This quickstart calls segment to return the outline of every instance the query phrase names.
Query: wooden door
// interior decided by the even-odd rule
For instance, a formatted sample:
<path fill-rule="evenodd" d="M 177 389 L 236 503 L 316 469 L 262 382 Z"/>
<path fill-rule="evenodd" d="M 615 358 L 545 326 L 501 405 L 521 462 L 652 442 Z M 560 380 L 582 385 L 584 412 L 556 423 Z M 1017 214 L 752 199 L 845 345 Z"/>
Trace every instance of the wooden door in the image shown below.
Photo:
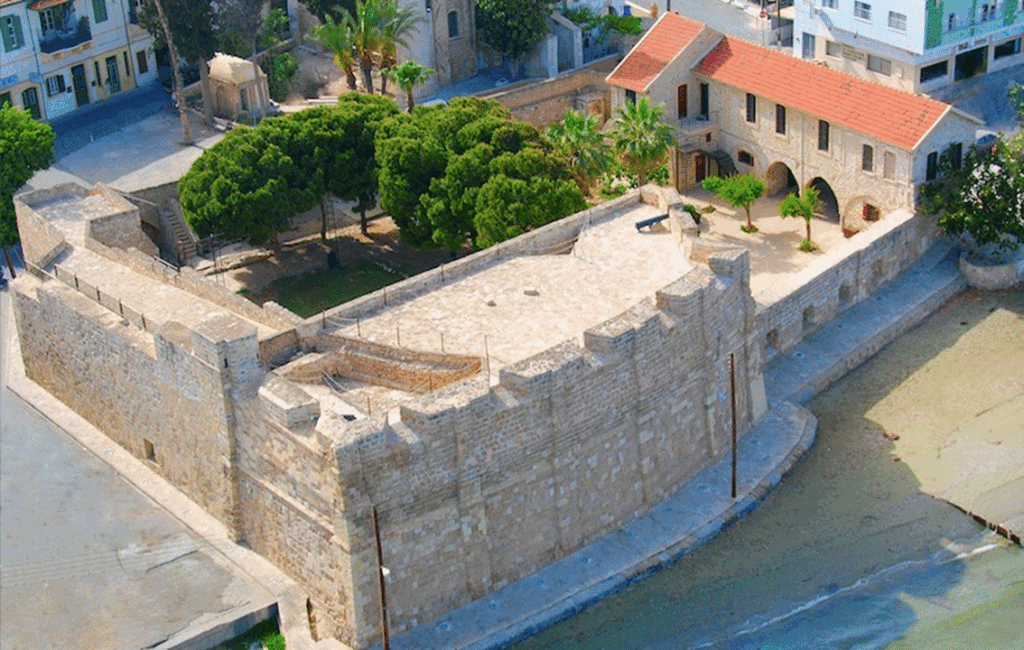
<path fill-rule="evenodd" d="M 73 86 L 75 94 L 77 106 L 80 107 L 89 103 L 89 96 L 88 87 L 84 65 L 79 64 L 71 68 L 71 72 L 73 80 Z"/>
<path fill-rule="evenodd" d="M 707 160 L 705 155 L 698 153 L 695 157 L 695 182 L 699 183 L 705 179 L 707 175 Z"/>

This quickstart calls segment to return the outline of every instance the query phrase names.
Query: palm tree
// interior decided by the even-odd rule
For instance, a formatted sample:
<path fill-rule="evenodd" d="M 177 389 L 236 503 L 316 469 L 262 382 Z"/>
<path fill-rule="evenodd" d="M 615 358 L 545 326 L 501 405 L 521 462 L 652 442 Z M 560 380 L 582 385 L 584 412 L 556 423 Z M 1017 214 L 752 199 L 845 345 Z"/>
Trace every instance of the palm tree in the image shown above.
<path fill-rule="evenodd" d="M 418 14 L 412 5 L 398 7 L 398 0 L 385 0 L 387 6 L 383 17 L 382 32 L 383 37 L 379 54 L 379 65 L 382 70 L 390 68 L 397 64 L 397 46 L 408 47 L 407 37 L 418 29 L 417 25 L 425 20 Z M 382 77 L 381 94 L 385 93 L 387 77 Z"/>
<path fill-rule="evenodd" d="M 546 137 L 552 144 L 556 152 L 565 158 L 576 178 L 577 183 L 584 193 L 589 193 L 595 179 L 610 168 L 612 160 L 610 147 L 603 133 L 600 132 L 596 116 L 570 110 L 566 112 L 562 122 L 553 124 L 546 133 Z"/>
<path fill-rule="evenodd" d="M 357 81 L 354 69 L 355 62 L 354 53 L 354 38 L 348 22 L 344 20 L 337 22 L 329 15 L 325 15 L 324 24 L 313 29 L 313 37 L 322 45 L 334 54 L 334 64 L 345 73 L 349 89 L 356 90 L 357 86 Z"/>
<path fill-rule="evenodd" d="M 651 106 L 648 98 L 644 97 L 636 103 L 627 103 L 626 107 L 617 111 L 619 120 L 612 135 L 615 150 L 628 170 L 637 173 L 640 187 L 645 184 L 647 172 L 663 162 L 670 147 L 676 146 L 676 142 L 670 126 L 659 119 L 665 110 L 660 106 Z"/>
<path fill-rule="evenodd" d="M 388 13 L 388 5 L 397 0 L 369 0 L 365 3 L 361 0 L 356 0 L 354 13 L 346 13 L 346 18 L 353 37 L 353 51 L 362 75 L 366 93 L 374 93 L 372 73 L 375 61 L 383 46 L 385 34 L 383 26 Z"/>
<path fill-rule="evenodd" d="M 421 66 L 413 60 L 407 60 L 401 64 L 384 69 L 382 75 L 384 79 L 392 79 L 406 93 L 408 113 L 411 113 L 415 105 L 412 90 L 414 86 L 424 83 L 434 71 Z"/>

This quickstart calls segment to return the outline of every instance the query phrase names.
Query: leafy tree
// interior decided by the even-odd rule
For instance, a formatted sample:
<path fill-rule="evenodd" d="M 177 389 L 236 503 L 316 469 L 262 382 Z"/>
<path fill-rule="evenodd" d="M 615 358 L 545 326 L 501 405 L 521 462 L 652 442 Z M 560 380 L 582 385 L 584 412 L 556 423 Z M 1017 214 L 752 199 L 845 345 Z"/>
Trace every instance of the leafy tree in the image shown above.
<path fill-rule="evenodd" d="M 546 133 L 547 140 L 552 143 L 555 153 L 564 158 L 570 169 L 574 173 L 581 190 L 587 193 L 591 190 L 597 178 L 612 167 L 613 160 L 610 147 L 599 127 L 596 116 L 583 114 L 570 109 L 565 115 L 563 121 L 552 125 Z"/>
<path fill-rule="evenodd" d="M 34 121 L 29 112 L 4 103 L 0 108 L 0 245 L 13 278 L 16 273 L 6 248 L 19 242 L 13 196 L 33 175 L 38 170 L 48 167 L 53 161 L 55 138 L 52 128 L 47 124 Z"/>
<path fill-rule="evenodd" d="M 212 93 L 209 80 L 207 61 L 215 55 L 217 38 L 213 22 L 213 12 L 211 4 L 208 0 L 159 0 L 159 7 L 164 9 L 168 25 L 177 52 L 187 61 L 196 64 L 199 69 L 203 99 L 204 116 L 208 125 L 213 123 Z M 158 48 L 169 46 L 158 10 L 158 3 L 144 3 L 139 15 L 141 24 L 154 38 L 154 45 Z M 176 86 L 176 92 L 181 93 L 181 89 Z"/>
<path fill-rule="evenodd" d="M 253 106 L 253 118 L 256 114 L 266 115 L 268 107 L 267 99 L 264 95 L 262 86 L 258 81 L 260 77 L 260 68 L 258 64 L 258 48 L 260 36 L 263 34 L 264 20 L 262 12 L 268 0 L 218 0 L 216 20 L 222 37 L 232 38 L 245 44 L 250 50 L 254 76 L 257 81 L 255 85 L 258 108 Z"/>
<path fill-rule="evenodd" d="M 382 72 L 397 65 L 397 46 L 408 47 L 407 37 L 411 36 L 413 32 L 418 30 L 418 25 L 425 21 L 411 5 L 399 6 L 398 0 L 390 0 L 387 4 L 386 12 L 382 28 L 382 38 L 378 64 Z M 381 93 L 386 93 L 388 76 L 382 74 Z"/>
<path fill-rule="evenodd" d="M 728 176 L 728 177 L 711 176 L 702 181 L 703 188 L 716 193 L 721 198 L 734 207 L 744 207 L 747 218 L 747 224 L 741 227 L 745 232 L 754 233 L 758 230 L 751 220 L 750 206 L 765 193 L 765 186 L 763 181 L 748 173 L 748 174 Z"/>
<path fill-rule="evenodd" d="M 350 93 L 339 98 L 338 106 L 313 107 L 291 115 L 288 119 L 304 125 L 309 129 L 304 146 L 312 150 L 313 167 L 323 175 L 324 190 L 344 200 L 357 202 L 356 208 L 361 214 L 361 231 L 367 233 L 366 210 L 374 204 L 378 190 L 378 169 L 376 160 L 375 137 L 379 125 L 387 118 L 398 113 L 394 103 L 385 97 Z M 321 225 L 321 238 L 326 239 L 326 216 Z"/>
<path fill-rule="evenodd" d="M 323 18 L 323 24 L 313 29 L 312 33 L 314 38 L 326 48 L 334 54 L 334 63 L 346 76 L 348 86 L 351 91 L 357 90 L 357 82 L 354 68 L 355 64 L 354 43 L 354 37 L 348 21 L 344 19 L 336 22 L 332 16 L 328 15 Z"/>
<path fill-rule="evenodd" d="M 629 103 L 622 109 L 618 109 L 619 120 L 612 134 L 615 150 L 627 171 L 637 174 L 641 186 L 646 183 L 647 172 L 657 167 L 665 160 L 670 148 L 677 145 L 672 133 L 672 128 L 660 119 L 665 110 L 659 106 L 652 106 L 647 97 L 641 99 L 636 103 Z"/>
<path fill-rule="evenodd" d="M 801 250 L 809 251 L 816 249 L 811 237 L 811 222 L 818 204 L 819 192 L 814 186 L 804 189 L 802 196 L 791 193 L 779 204 L 779 213 L 782 218 L 795 217 L 800 217 L 804 219 L 806 224 L 806 238 L 801 244 Z"/>
<path fill-rule="evenodd" d="M 478 27 L 482 32 L 483 41 L 502 54 L 510 63 L 512 78 L 518 78 L 520 60 L 542 41 L 548 32 L 548 18 L 552 4 L 552 0 L 478 0 L 477 5 Z"/>
<path fill-rule="evenodd" d="M 323 176 L 312 175 L 283 150 L 285 143 L 296 138 L 295 133 L 288 135 L 288 130 L 302 127 L 282 119 L 272 121 L 268 127 L 256 129 L 237 127 L 229 132 L 222 141 L 205 151 L 178 183 L 181 205 L 187 221 L 200 236 L 218 235 L 230 238 L 247 237 L 256 242 L 270 241 L 276 243 L 278 232 L 287 228 L 290 217 L 315 205 L 322 192 Z"/>
<path fill-rule="evenodd" d="M 377 134 L 381 205 L 395 220 L 408 244 L 423 247 L 442 246 L 454 254 L 468 241 L 487 246 L 505 238 L 562 217 L 585 206 L 583 196 L 569 174 L 563 161 L 549 151 L 548 145 L 533 126 L 512 120 L 508 111 L 495 102 L 469 97 L 455 99 L 448 107 L 420 107 L 412 114 L 402 114 L 384 122 Z"/>
<path fill-rule="evenodd" d="M 415 106 L 412 90 L 414 86 L 424 83 L 435 71 L 424 67 L 412 60 L 407 60 L 401 64 L 390 67 L 382 71 L 385 78 L 391 78 L 406 93 L 407 105 L 407 111 L 411 113 Z"/>
<path fill-rule="evenodd" d="M 347 20 L 353 39 L 353 52 L 363 78 L 364 87 L 367 92 L 372 94 L 374 90 L 372 73 L 376 57 L 382 47 L 384 39 L 383 25 L 387 14 L 387 6 L 391 0 L 356 0 L 354 12 L 347 14 Z"/>
<path fill-rule="evenodd" d="M 261 66 L 267 76 L 269 93 L 272 99 L 283 102 L 287 97 L 291 79 L 298 72 L 298 64 L 294 57 L 288 52 L 282 52 L 269 57 L 265 57 Z M 258 40 L 258 47 L 263 50 L 272 50 L 282 43 L 282 37 L 289 23 L 289 19 L 283 10 L 276 8 L 270 11 L 262 26 Z"/>

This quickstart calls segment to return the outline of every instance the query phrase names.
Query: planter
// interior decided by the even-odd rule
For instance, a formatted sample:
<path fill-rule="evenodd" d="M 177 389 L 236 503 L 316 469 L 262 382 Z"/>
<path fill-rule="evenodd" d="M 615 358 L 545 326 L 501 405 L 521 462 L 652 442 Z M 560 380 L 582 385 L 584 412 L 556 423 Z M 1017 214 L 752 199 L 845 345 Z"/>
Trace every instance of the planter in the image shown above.
<path fill-rule="evenodd" d="M 1022 281 L 1022 269 L 1024 269 L 1024 261 L 1018 263 L 1013 261 L 997 263 L 989 263 L 973 260 L 969 253 L 965 252 L 960 254 L 959 263 L 959 269 L 966 279 L 969 285 L 975 288 L 986 290 L 992 290 L 1008 288 Z"/>

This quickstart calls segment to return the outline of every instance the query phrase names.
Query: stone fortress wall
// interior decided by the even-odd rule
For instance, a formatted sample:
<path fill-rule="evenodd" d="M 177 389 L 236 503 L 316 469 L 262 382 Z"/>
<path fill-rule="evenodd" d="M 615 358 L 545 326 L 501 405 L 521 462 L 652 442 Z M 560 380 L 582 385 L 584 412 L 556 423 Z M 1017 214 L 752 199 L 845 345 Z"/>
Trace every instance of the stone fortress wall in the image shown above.
<path fill-rule="evenodd" d="M 408 399 L 395 410 L 349 420 L 337 396 L 286 377 L 290 365 L 323 350 L 323 316 L 302 323 L 279 308 L 254 306 L 186 270 L 176 274 L 133 251 L 103 245 L 89 237 L 76 249 L 30 207 L 47 196 L 18 198 L 18 216 L 32 273 L 14 283 L 15 311 L 27 374 L 175 484 L 308 590 L 321 632 L 362 649 L 379 640 L 376 565 L 369 508 L 378 509 L 385 559 L 394 579 L 388 589 L 392 628 L 398 633 L 495 591 L 601 537 L 658 503 L 730 448 L 729 355 L 735 354 L 740 430 L 745 432 L 765 411 L 762 370 L 766 353 L 788 348 L 840 310 L 864 298 L 914 260 L 935 234 L 921 217 L 888 217 L 785 285 L 751 298 L 747 251 L 696 246 L 706 262 L 634 306 L 584 332 L 582 345 L 571 340 L 501 369 L 493 381 L 482 373 Z M 483 269 L 509 256 L 567 253 L 582 229 L 629 204 L 644 200 L 666 210 L 679 244 L 696 247 L 677 215 L 680 197 L 670 190 L 647 188 L 337 308 L 330 318 L 356 318 Z M 91 263 L 128 266 L 155 285 L 172 285 L 188 294 L 204 316 L 191 326 L 130 310 L 129 289 L 112 285 L 94 291 L 63 267 L 73 255 L 90 256 Z"/>

